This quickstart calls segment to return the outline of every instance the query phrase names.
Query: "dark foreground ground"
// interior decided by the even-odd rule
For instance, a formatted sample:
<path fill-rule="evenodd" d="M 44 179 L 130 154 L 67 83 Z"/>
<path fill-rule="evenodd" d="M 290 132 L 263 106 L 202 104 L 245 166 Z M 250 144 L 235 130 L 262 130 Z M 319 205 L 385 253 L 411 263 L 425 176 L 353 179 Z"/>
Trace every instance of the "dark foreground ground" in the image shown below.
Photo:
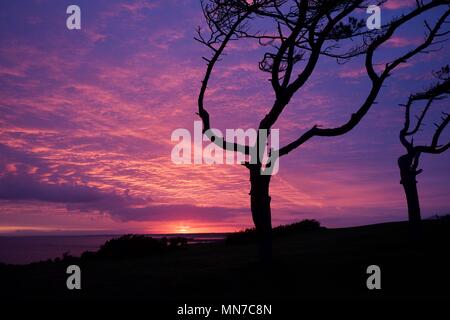
<path fill-rule="evenodd" d="M 90 260 L 78 262 L 82 271 L 82 289 L 70 291 L 66 288 L 66 268 L 70 263 L 66 261 L 41 263 L 24 266 L 0 266 L 1 301 L 25 301 L 29 299 L 74 301 L 81 300 L 139 300 L 172 302 L 180 305 L 191 302 L 206 304 L 232 301 L 239 303 L 288 301 L 325 300 L 370 300 L 391 299 L 450 300 L 450 223 L 445 221 L 424 221 L 423 242 L 419 245 L 409 242 L 407 223 L 392 223 L 341 229 L 327 229 L 279 237 L 274 240 L 274 257 L 271 267 L 264 267 L 258 262 L 257 247 L 253 244 L 227 245 L 222 243 L 199 245 L 149 258 L 122 260 Z M 366 286 L 366 267 L 374 264 L 381 267 L 381 290 L 368 290 Z"/>

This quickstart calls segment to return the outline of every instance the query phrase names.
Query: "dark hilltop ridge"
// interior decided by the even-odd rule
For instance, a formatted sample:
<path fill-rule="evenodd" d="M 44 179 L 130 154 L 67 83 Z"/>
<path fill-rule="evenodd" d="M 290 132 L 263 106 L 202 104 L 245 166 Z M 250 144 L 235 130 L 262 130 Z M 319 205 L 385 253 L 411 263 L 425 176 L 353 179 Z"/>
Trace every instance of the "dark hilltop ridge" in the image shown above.
<path fill-rule="evenodd" d="M 140 235 L 128 235 L 108 241 L 96 252 L 85 252 L 79 257 L 73 257 L 67 254 L 60 258 L 27 265 L 0 265 L 1 298 L 5 301 L 34 299 L 43 300 L 64 300 L 130 299 L 158 301 L 177 301 L 198 300 L 212 302 L 241 299 L 260 301 L 324 300 L 415 299 L 450 299 L 450 217 L 446 216 L 423 221 L 421 240 L 410 240 L 407 221 L 348 228 L 331 229 L 323 228 L 316 220 L 306 220 L 291 225 L 274 228 L 273 258 L 270 264 L 260 262 L 258 253 L 255 230 L 251 229 L 229 235 L 225 241 L 192 245 L 187 245 L 187 239 L 181 237 L 156 239 Z M 67 275 L 66 270 L 69 265 L 78 265 L 82 272 L 82 290 L 68 290 L 66 286 Z M 371 265 L 378 265 L 381 270 L 381 290 L 368 290 L 366 283 L 368 276 L 367 267 Z"/>

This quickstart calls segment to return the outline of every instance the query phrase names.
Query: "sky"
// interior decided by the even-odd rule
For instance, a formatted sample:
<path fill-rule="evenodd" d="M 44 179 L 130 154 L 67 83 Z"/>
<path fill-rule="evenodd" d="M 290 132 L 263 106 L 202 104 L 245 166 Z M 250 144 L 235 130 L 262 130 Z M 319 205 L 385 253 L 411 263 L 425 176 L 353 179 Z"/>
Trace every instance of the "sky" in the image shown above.
<path fill-rule="evenodd" d="M 248 193 L 250 188 L 248 170 L 240 165 L 173 164 L 170 153 L 176 143 L 171 140 L 171 133 L 179 127 L 193 131 L 198 94 L 206 63 L 201 57 L 211 54 L 194 39 L 196 27 L 204 24 L 199 0 L 105 1 L 5 0 L 0 3 L 0 234 L 68 234 L 226 232 L 252 227 Z M 406 205 L 399 177 L 397 159 L 404 151 L 397 137 L 403 123 L 403 109 L 397 105 L 405 102 L 410 93 L 426 88 L 433 80 L 431 72 L 449 62 L 450 46 L 445 43 L 440 50 L 420 55 L 402 66 L 389 78 L 375 106 L 352 132 L 337 138 L 315 138 L 280 160 L 280 169 L 271 182 L 273 226 L 306 219 L 316 219 L 328 227 L 343 227 L 408 219 Z M 313 76 L 294 98 L 274 127 L 279 129 L 281 145 L 291 141 L 316 124 L 338 125 L 346 121 L 364 99 L 370 84 L 360 57 L 342 66 L 328 58 L 321 58 Z M 233 43 L 213 74 L 206 98 L 206 104 L 214 128 L 255 128 L 273 103 L 273 95 L 267 75 L 257 69 L 263 50 L 255 43 L 244 39 Z M 450 213 L 450 152 L 438 156 L 424 155 L 421 159 L 422 174 L 418 177 L 423 217 Z M 375 58 L 382 63 L 420 43 L 424 36 L 423 19 L 433 22 L 441 11 L 435 10 L 398 32 Z M 382 19 L 388 19 L 410 10 L 415 1 L 390 0 L 382 9 Z M 67 30 L 66 25 L 66 7 L 76 3 L 81 9 L 81 30 Z M 435 105 L 425 128 L 415 142 L 430 142 L 432 123 L 449 102 L 444 100 Z M 442 141 L 450 138 L 448 130 L 442 135 Z"/>

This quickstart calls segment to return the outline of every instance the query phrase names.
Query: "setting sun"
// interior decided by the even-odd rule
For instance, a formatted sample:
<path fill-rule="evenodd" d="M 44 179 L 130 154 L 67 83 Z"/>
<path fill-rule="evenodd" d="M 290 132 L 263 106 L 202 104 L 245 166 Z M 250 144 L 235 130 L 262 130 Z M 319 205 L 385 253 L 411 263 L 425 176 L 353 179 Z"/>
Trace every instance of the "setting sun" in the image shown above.
<path fill-rule="evenodd" d="M 189 226 L 181 225 L 182 226 L 178 226 L 176 230 L 177 230 L 177 233 L 189 233 L 189 232 L 191 228 Z"/>

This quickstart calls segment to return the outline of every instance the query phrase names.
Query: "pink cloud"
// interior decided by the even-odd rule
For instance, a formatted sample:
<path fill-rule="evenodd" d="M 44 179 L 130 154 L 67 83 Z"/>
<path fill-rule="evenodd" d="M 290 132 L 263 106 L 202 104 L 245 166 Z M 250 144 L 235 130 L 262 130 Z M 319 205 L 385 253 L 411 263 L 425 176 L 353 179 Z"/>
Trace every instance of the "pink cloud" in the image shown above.
<path fill-rule="evenodd" d="M 359 78 L 367 74 L 367 73 L 366 69 L 361 67 L 362 68 L 353 68 L 340 72 L 339 75 L 342 78 Z"/>
<path fill-rule="evenodd" d="M 385 8 L 391 10 L 396 10 L 404 8 L 412 7 L 416 5 L 416 0 L 388 0 L 384 5 L 383 3 L 383 8 Z"/>
<path fill-rule="evenodd" d="M 423 39 L 419 38 L 409 38 L 397 36 L 394 36 L 387 41 L 386 41 L 385 45 L 388 46 L 395 47 L 393 48 L 398 48 L 410 46 L 416 46 L 423 42 Z"/>

